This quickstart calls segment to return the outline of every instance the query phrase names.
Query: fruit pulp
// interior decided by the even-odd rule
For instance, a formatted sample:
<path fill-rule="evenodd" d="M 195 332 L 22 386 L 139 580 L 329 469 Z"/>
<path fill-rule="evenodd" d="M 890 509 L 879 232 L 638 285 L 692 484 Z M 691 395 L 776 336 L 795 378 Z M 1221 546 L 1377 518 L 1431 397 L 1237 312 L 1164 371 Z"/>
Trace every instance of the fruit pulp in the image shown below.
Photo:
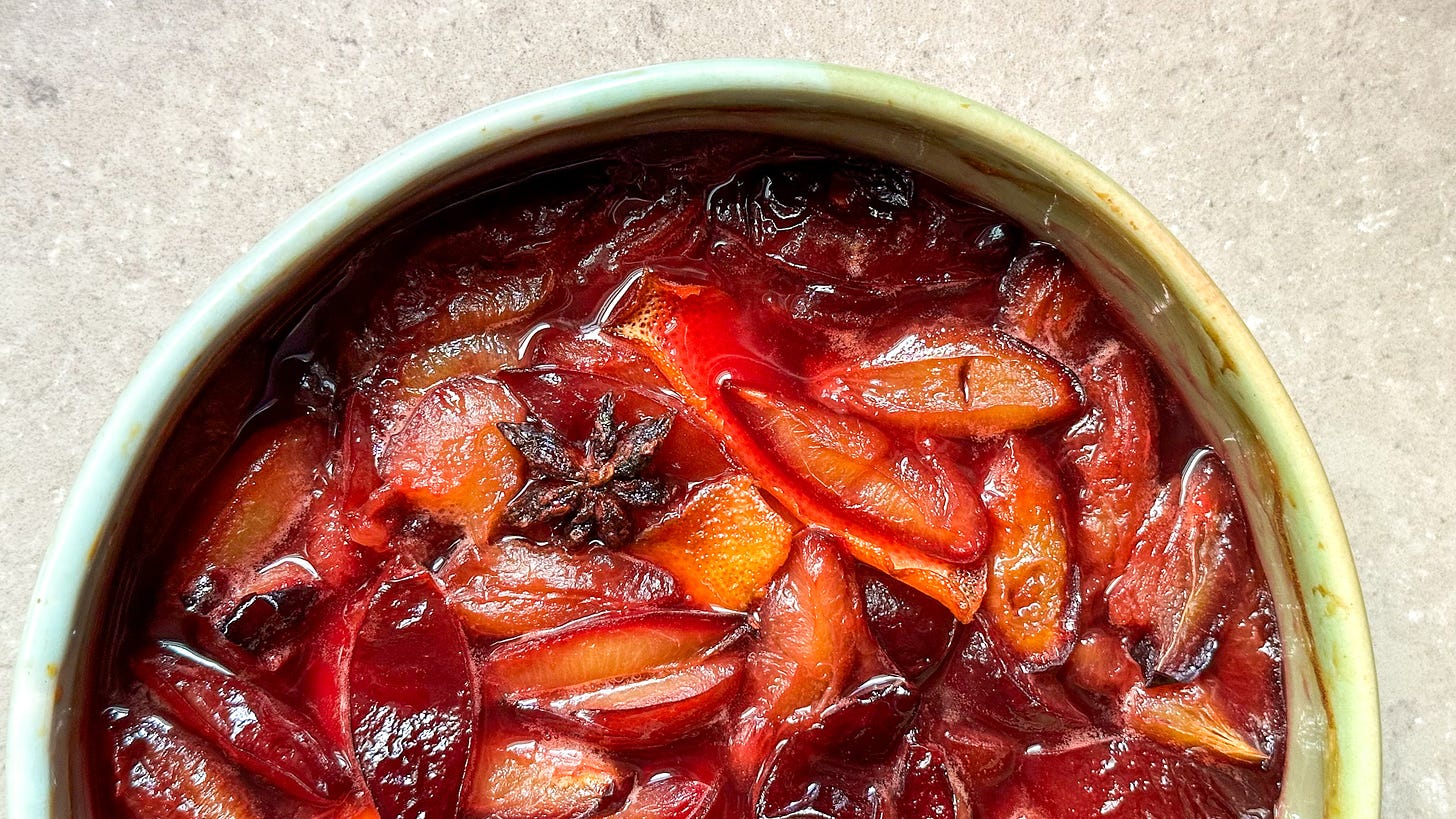
<path fill-rule="evenodd" d="M 110 598 L 112 641 L 92 692 L 90 803 L 100 815 L 392 819 L 652 817 L 1206 817 L 1270 815 L 1278 799 L 1285 730 L 1280 644 L 1271 601 L 1231 478 L 1148 353 L 1064 255 L 1003 215 L 910 171 L 810 146 L 739 134 L 660 135 L 611 146 L 462 195 L 373 238 L 340 265 L 335 288 L 280 336 L 227 455 L 210 471 L 186 457 L 159 469 L 193 492 L 156 496 Z"/>

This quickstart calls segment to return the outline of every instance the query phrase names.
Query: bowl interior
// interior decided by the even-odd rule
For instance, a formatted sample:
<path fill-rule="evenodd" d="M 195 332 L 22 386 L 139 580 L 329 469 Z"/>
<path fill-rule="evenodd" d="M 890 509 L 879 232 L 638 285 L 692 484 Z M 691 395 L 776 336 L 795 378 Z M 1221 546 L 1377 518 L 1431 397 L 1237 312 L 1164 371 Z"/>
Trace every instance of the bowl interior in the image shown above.
<path fill-rule="evenodd" d="M 72 714 L 100 656 L 102 614 L 116 593 L 108 579 L 133 518 L 135 500 L 172 429 L 229 361 L 236 363 L 248 337 L 295 309 L 360 235 L 465 182 L 554 154 L 624 137 L 671 130 L 746 130 L 820 142 L 901 163 L 993 205 L 1060 246 L 1085 269 L 1133 328 L 1142 335 L 1235 475 L 1276 601 L 1284 646 L 1290 730 L 1283 807 L 1288 816 L 1373 815 L 1378 804 L 1378 739 L 1363 613 L 1345 543 L 1322 471 L 1282 389 L 1236 316 L 1186 252 L 1123 191 L 1060 146 L 989 109 L 913 83 L 861 72 L 798 64 L 729 61 L 613 74 L 486 109 L 414 140 L 376 161 L 294 217 L 240 261 L 162 343 L 187 366 L 156 373 L 163 361 L 149 360 L 133 390 L 150 390 L 149 403 L 124 400 L 118 416 L 133 412 L 130 429 L 103 434 L 79 481 L 110 481 L 112 502 L 90 522 L 68 509 L 55 550 L 86 550 L 84 576 L 75 581 L 77 634 L 69 640 L 59 631 L 58 663 L 50 665 L 56 714 L 46 722 L 51 792 L 20 802 L 13 784 L 23 775 L 12 768 L 12 805 L 27 805 L 26 815 L 87 815 L 71 808 L 72 779 L 84 763 Z"/>

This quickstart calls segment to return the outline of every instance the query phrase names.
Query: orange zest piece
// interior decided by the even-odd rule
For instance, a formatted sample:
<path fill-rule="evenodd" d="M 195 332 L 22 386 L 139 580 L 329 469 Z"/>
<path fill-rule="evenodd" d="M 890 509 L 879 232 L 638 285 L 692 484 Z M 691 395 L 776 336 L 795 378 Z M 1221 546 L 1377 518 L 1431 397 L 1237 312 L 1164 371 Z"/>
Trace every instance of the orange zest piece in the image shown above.
<path fill-rule="evenodd" d="M 745 612 L 762 593 L 789 553 L 793 529 L 762 497 L 750 479 L 739 474 L 701 487 L 685 502 L 681 511 L 643 533 L 628 550 L 631 554 L 665 568 L 677 578 L 689 596 L 701 604 Z"/>

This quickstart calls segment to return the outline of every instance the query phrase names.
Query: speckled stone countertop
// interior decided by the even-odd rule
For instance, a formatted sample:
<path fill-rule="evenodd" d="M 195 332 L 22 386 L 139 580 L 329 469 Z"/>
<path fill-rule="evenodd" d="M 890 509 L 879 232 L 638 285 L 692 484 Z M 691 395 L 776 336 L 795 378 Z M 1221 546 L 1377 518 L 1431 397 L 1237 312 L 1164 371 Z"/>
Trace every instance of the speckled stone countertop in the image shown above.
<path fill-rule="evenodd" d="M 70 482 L 117 393 L 160 333 L 225 266 L 276 223 L 357 166 L 431 125 L 518 93 L 615 68 L 695 57 L 741 55 L 825 59 L 908 75 L 998 107 L 1072 147 L 1130 189 L 1184 241 L 1241 311 L 1286 383 L 1324 459 L 1344 514 L 1366 592 L 1380 676 L 1386 745 L 1386 816 L 1449 817 L 1456 808 L 1456 668 L 1450 643 L 1456 626 L 1456 413 L 1456 6 L 1444 0 L 1298 0 L 1288 3 L 849 2 L 691 2 L 423 3 L 368 0 L 340 3 L 157 3 L 0 0 L 0 438 L 0 688 L 6 688 L 34 576 Z"/>

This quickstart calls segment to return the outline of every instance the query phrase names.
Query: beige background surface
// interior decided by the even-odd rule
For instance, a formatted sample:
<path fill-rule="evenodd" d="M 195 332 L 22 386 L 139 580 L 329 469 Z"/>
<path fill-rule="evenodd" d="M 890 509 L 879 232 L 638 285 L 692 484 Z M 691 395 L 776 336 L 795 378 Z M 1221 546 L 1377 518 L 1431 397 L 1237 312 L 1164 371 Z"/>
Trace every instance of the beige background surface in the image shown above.
<path fill-rule="evenodd" d="M 690 57 L 752 55 L 832 60 L 906 74 L 997 106 L 1071 146 L 1129 188 L 1192 249 L 1244 315 L 1290 389 L 1324 458 L 1349 527 L 1370 610 L 1383 696 L 1388 817 L 1451 816 L 1456 779 L 1456 674 L 1450 649 L 1456 617 L 1456 484 L 1452 483 L 1456 350 L 1456 6 L 1447 0 L 1188 3 L 904 0 L 871 4 L 829 0 L 783 4 L 671 0 L 614 7 L 596 0 L 467 3 L 101 2 L 0 0 L 0 566 L 0 688 L 6 688 L 30 587 L 68 485 L 116 394 L 163 329 L 226 265 L 278 221 L 363 162 L 431 125 L 512 95 L 605 70 Z"/>

